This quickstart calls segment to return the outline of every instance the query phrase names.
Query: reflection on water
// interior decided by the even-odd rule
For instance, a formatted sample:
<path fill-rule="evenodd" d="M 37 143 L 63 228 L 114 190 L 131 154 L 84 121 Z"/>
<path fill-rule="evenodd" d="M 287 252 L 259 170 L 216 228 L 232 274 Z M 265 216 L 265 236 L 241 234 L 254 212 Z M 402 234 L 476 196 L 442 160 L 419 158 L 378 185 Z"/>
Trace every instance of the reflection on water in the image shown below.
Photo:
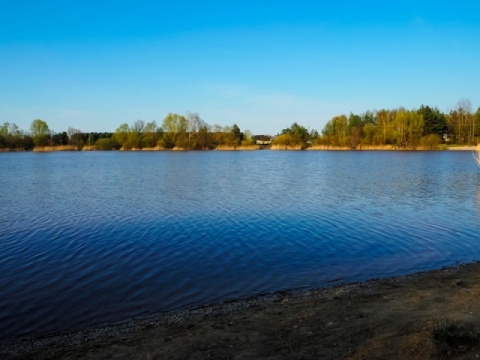
<path fill-rule="evenodd" d="M 0 182 L 2 208 L 0 222 L 0 339 L 94 325 L 176 308 L 287 289 L 303 289 L 433 268 L 480 258 L 479 236 L 480 172 L 469 153 L 459 152 L 181 152 L 139 153 L 103 152 L 96 153 L 0 154 Z"/>

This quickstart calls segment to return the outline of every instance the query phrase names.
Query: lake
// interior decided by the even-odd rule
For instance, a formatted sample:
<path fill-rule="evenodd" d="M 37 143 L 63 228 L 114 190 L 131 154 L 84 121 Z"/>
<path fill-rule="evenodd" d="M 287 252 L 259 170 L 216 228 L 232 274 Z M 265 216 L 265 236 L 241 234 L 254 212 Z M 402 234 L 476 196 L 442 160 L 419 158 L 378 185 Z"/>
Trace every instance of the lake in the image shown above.
<path fill-rule="evenodd" d="M 470 152 L 345 152 L 287 151 L 211 152 L 109 152 L 0 153 L 0 339 L 30 336 L 115 322 L 165 311 L 284 290 L 302 290 L 415 272 L 480 259 L 480 172 Z"/>

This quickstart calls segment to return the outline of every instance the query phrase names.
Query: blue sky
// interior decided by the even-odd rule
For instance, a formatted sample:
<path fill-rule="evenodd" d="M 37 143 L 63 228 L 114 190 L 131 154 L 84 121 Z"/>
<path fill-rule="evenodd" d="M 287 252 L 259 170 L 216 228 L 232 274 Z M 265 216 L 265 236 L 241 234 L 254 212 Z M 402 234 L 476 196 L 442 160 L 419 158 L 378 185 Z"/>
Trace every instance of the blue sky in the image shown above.
<path fill-rule="evenodd" d="M 43 119 L 55 132 L 66 131 L 69 126 L 85 131 L 113 131 L 122 123 L 132 123 L 138 119 L 160 123 L 168 113 L 198 112 L 208 124 L 231 125 L 235 123 L 243 130 L 248 129 L 257 134 L 275 134 L 295 122 L 320 131 L 333 116 L 403 106 L 411 110 L 425 104 L 448 112 L 463 98 L 469 99 L 475 111 L 480 104 L 480 6 L 479 1 L 428 2 L 328 1 L 246 1 L 236 2 L 214 1 L 123 1 L 57 0 L 44 1 L 0 0 L 0 123 L 13 122 L 26 131 L 35 118 Z"/>

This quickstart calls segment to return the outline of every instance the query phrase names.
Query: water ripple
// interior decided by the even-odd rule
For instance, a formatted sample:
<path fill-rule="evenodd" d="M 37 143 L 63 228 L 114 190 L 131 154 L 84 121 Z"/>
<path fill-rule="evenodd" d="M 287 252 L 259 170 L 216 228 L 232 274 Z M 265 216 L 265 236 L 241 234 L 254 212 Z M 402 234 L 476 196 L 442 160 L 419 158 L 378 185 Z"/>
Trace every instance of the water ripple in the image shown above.
<path fill-rule="evenodd" d="M 480 176 L 468 153 L 270 152 L 247 153 L 124 153 L 18 154 L 2 156 L 0 186 L 5 211 L 0 214 L 0 339 L 96 325 L 166 310 L 288 289 L 303 289 L 433 268 L 479 258 Z"/>

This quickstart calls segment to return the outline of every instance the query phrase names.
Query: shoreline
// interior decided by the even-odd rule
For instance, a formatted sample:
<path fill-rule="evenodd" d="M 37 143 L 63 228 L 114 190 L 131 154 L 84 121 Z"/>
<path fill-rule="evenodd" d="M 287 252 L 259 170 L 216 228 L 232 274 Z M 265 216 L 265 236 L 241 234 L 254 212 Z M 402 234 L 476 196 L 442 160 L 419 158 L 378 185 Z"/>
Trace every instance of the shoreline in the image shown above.
<path fill-rule="evenodd" d="M 186 310 L 168 312 L 99 327 L 29 338 L 0 341 L 0 359 L 23 359 L 76 358 L 102 359 L 107 357 L 148 359 L 193 358 L 235 358 L 244 359 L 271 358 L 279 359 L 302 358 L 358 359 L 375 358 L 473 358 L 480 355 L 480 261 L 400 276 L 298 292 L 287 291 L 219 303 Z M 478 341 L 453 343 L 437 340 L 436 333 L 449 324 L 455 324 L 461 329 L 468 329 Z"/>
<path fill-rule="evenodd" d="M 157 147 L 153 148 L 149 147 L 138 149 L 134 148 L 129 150 L 122 149 L 102 150 L 95 149 L 94 146 L 86 146 L 81 149 L 75 146 L 56 146 L 36 147 L 30 150 L 25 150 L 22 148 L 0 148 L 0 153 L 25 152 L 47 153 L 54 152 L 82 152 L 86 151 L 91 152 L 99 151 L 102 152 L 106 151 L 135 152 L 186 152 L 225 151 L 258 151 L 262 150 L 281 151 L 330 151 L 334 152 L 341 151 L 384 151 L 415 152 L 458 151 L 467 151 L 474 152 L 479 151 L 480 145 L 474 146 L 448 146 L 434 149 L 430 149 L 418 147 L 414 149 L 408 148 L 398 148 L 390 145 L 378 146 L 360 146 L 354 149 L 347 147 L 323 145 L 316 145 L 305 148 L 298 146 L 274 145 L 268 147 L 257 145 L 252 145 L 248 146 L 220 146 L 216 148 L 208 150 L 195 150 L 179 148 L 168 149 Z"/>

